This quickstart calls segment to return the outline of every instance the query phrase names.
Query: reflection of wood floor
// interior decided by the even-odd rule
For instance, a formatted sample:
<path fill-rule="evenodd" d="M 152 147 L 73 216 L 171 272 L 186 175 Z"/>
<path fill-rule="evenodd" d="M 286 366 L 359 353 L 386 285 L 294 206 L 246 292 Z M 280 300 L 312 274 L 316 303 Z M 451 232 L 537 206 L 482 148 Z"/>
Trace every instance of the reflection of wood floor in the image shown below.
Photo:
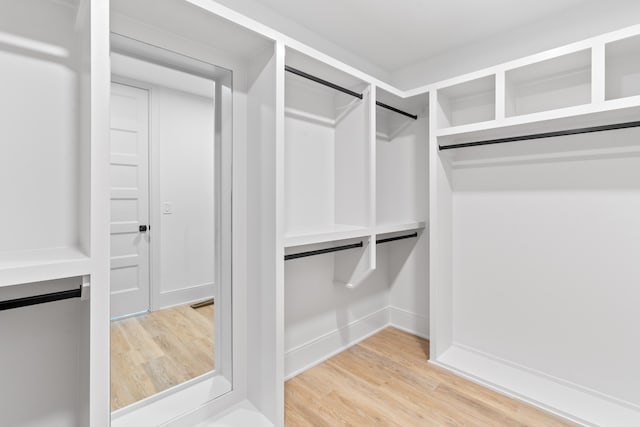
<path fill-rule="evenodd" d="M 188 305 L 177 307 L 114 321 L 111 325 L 111 404 L 112 410 L 118 409 L 210 371 L 214 369 L 214 355 L 213 351 L 214 339 L 213 304 L 194 310 Z"/>
<path fill-rule="evenodd" d="M 291 427 L 378 426 L 537 426 L 553 427 L 573 425 L 534 408 L 506 397 L 426 363 L 430 342 L 393 328 L 388 328 L 319 365 L 288 381 L 285 388 L 286 425 Z"/>

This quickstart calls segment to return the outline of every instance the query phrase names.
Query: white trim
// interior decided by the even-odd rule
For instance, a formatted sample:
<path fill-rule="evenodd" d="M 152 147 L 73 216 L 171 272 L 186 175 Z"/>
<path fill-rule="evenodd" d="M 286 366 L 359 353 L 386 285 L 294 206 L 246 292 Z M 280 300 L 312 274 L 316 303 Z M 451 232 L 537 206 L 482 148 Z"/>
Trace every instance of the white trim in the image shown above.
<path fill-rule="evenodd" d="M 196 427 L 245 427 L 249 426 L 254 427 L 273 427 L 273 425 L 258 409 L 247 400 L 243 400 L 243 401 L 223 412 L 214 419 L 198 424 Z"/>
<path fill-rule="evenodd" d="M 160 310 L 187 304 L 214 297 L 214 282 L 209 282 L 179 289 L 169 291 L 161 292 L 156 297 L 157 306 L 152 307 L 152 310 Z"/>
<path fill-rule="evenodd" d="M 350 347 L 379 332 L 389 326 L 389 318 L 388 307 L 385 307 L 359 319 L 353 321 L 344 326 L 313 339 L 303 344 L 288 350 L 285 353 L 285 381 L 292 378 L 309 369 L 344 351 Z M 343 344 L 342 335 L 352 337 L 347 344 Z"/>
<path fill-rule="evenodd" d="M 393 327 L 414 335 L 429 340 L 429 317 L 393 306 L 388 306 L 389 314 L 389 324 Z"/>
<path fill-rule="evenodd" d="M 111 427 L 135 427 L 145 425 L 161 426 L 171 422 L 171 421 L 184 415 L 185 406 L 183 402 L 189 402 L 192 407 L 197 407 L 205 404 L 227 393 L 233 389 L 231 383 L 224 376 L 207 373 L 202 376 L 183 383 L 121 409 L 112 413 L 111 420 Z"/>
<path fill-rule="evenodd" d="M 624 401 L 548 375 L 498 358 L 468 347 L 454 344 L 437 359 L 430 362 L 483 386 L 512 398 L 525 402 L 545 411 L 585 426 L 612 425 L 640 425 L 640 412 L 636 406 Z"/>

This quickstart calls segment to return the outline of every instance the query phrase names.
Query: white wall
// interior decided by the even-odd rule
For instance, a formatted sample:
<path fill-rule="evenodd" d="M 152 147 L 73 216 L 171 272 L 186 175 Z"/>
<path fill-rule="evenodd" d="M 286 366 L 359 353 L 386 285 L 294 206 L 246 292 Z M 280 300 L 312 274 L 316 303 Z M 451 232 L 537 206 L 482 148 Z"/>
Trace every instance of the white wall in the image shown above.
<path fill-rule="evenodd" d="M 160 260 L 152 265 L 160 270 L 159 302 L 162 307 L 214 296 L 214 285 L 214 118 L 213 81 L 210 98 L 172 89 L 158 87 L 152 88 L 152 150 L 159 151 L 159 165 L 151 165 L 159 168 L 160 183 L 151 183 L 159 186 L 160 193 L 159 204 L 150 207 L 161 212 L 159 228 L 151 233 L 160 237 Z M 171 209 L 171 214 L 164 213 L 168 203 Z"/>
<path fill-rule="evenodd" d="M 213 81 L 113 52 L 111 56 L 113 73 L 119 81 L 148 89 L 150 93 L 150 211 L 152 244 L 151 270 L 152 311 L 211 297 L 215 294 L 214 185 L 215 85 Z M 168 202 L 171 214 L 163 213 Z"/>
<path fill-rule="evenodd" d="M 80 247 L 79 210 L 86 201 L 80 197 L 79 124 L 79 82 L 76 64 L 78 54 L 74 32 L 75 9 L 54 2 L 37 0 L 3 2 L 0 14 L 0 67 L 2 74 L 0 81 L 0 115 L 2 119 L 2 142 L 0 146 L 0 193 L 3 197 L 0 212 L 0 252 L 30 250 L 60 247 Z"/>
<path fill-rule="evenodd" d="M 387 261 L 385 257 L 378 257 L 377 270 L 355 288 L 349 288 L 334 281 L 334 269 L 335 257 L 345 256 L 340 252 L 333 254 L 328 254 L 286 261 L 285 266 L 285 376 L 290 377 L 323 360 L 334 353 L 342 350 L 388 323 L 389 287 L 387 279 Z M 306 246 L 295 250 L 308 250 Z"/>
<path fill-rule="evenodd" d="M 640 383 L 631 379 L 639 376 L 640 347 L 636 325 L 640 322 L 637 302 L 640 298 L 640 265 L 637 258 L 640 249 L 640 156 L 636 153 L 577 156 L 560 159 L 515 162 L 454 169 L 453 224 L 453 324 L 455 343 L 559 381 L 565 381 L 614 399 L 640 405 Z M 573 141 L 606 140 L 607 145 L 625 141 L 637 141 L 638 131 L 628 130 L 579 136 Z M 569 136 L 546 144 L 571 143 Z"/>
<path fill-rule="evenodd" d="M 637 24 L 640 13 L 640 3 L 636 0 L 589 0 L 577 7 L 558 12 L 552 16 L 508 32 L 499 33 L 459 48 L 448 51 L 392 73 L 392 83 L 402 89 L 411 89 L 515 59 L 618 29 Z"/>
<path fill-rule="evenodd" d="M 88 423 L 82 416 L 87 411 L 82 405 L 81 391 L 87 391 L 82 381 L 87 379 L 87 363 L 80 358 L 87 353 L 88 335 L 84 333 L 84 327 L 89 321 L 86 306 L 88 302 L 77 299 L 70 299 L 0 312 L 0 339 L 3 344 L 0 353 L 0 374 L 2 378 L 2 398 L 0 402 L 0 424 L 4 426 L 37 427 L 59 426 L 80 427 Z M 81 278 L 76 278 L 0 288 L 0 301 L 78 288 Z"/>

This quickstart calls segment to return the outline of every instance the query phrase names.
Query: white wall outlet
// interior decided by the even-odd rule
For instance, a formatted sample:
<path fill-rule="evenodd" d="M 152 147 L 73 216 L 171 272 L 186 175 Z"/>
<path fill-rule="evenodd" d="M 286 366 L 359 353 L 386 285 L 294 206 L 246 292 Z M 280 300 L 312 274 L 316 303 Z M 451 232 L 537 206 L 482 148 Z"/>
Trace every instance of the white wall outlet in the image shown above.
<path fill-rule="evenodd" d="M 172 214 L 173 212 L 173 207 L 171 202 L 163 202 L 162 205 L 162 213 L 166 215 L 168 214 Z"/>

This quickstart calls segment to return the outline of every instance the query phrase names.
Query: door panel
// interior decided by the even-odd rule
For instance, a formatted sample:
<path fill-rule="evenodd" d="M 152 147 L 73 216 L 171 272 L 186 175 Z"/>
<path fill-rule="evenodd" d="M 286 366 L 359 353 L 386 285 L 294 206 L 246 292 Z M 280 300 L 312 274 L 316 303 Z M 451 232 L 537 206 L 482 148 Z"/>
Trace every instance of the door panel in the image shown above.
<path fill-rule="evenodd" d="M 111 99 L 111 293 L 111 318 L 119 317 L 149 310 L 149 247 L 150 231 L 140 232 L 140 226 L 149 224 L 149 175 L 148 171 L 149 145 L 149 94 L 147 90 L 132 87 L 112 82 Z"/>

